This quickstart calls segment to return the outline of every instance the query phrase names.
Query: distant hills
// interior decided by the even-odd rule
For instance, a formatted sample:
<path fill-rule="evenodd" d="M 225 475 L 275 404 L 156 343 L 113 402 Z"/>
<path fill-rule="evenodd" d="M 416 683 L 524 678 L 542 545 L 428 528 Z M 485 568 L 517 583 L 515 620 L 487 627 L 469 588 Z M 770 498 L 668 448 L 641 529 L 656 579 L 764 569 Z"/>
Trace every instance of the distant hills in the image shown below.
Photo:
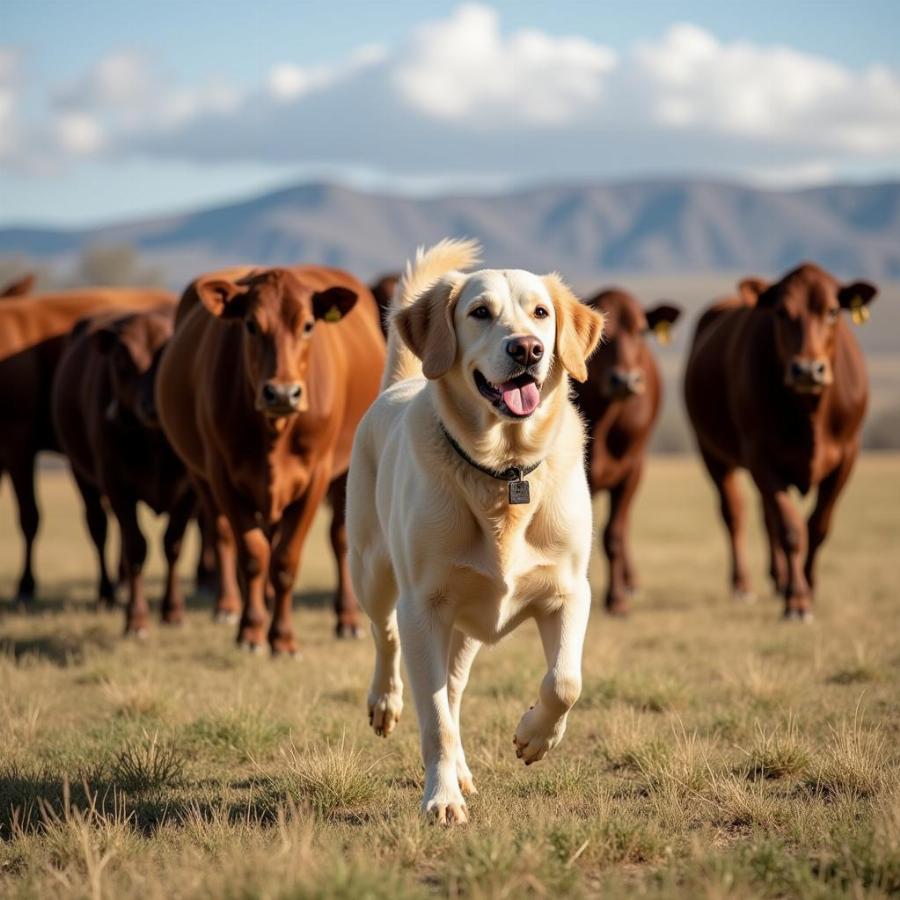
<path fill-rule="evenodd" d="M 557 268 L 579 287 L 607 280 L 616 274 L 777 273 L 804 259 L 813 259 L 840 275 L 900 280 L 900 183 L 837 185 L 802 190 L 774 191 L 720 183 L 670 180 L 623 183 L 546 186 L 493 195 L 448 195 L 426 198 L 364 192 L 328 184 L 309 184 L 265 194 L 254 199 L 190 213 L 77 230 L 0 227 L 0 256 L 23 255 L 51 265 L 69 263 L 88 246 L 130 244 L 138 249 L 143 259 L 162 268 L 168 282 L 177 287 L 199 272 L 225 264 L 314 261 L 348 268 L 364 277 L 400 267 L 416 246 L 450 235 L 476 236 L 483 242 L 487 263 L 545 271 Z"/>

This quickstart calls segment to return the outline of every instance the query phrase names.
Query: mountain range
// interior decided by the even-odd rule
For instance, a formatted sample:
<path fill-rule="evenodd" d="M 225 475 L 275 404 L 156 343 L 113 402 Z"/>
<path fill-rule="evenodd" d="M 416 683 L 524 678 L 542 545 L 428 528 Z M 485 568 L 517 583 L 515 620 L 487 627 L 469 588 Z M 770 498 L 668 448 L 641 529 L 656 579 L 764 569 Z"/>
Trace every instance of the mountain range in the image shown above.
<path fill-rule="evenodd" d="M 308 261 L 345 267 L 366 278 L 385 270 L 399 268 L 416 247 L 449 235 L 478 237 L 483 243 L 487 264 L 560 271 L 577 286 L 585 286 L 613 274 L 779 273 L 804 259 L 813 259 L 840 276 L 900 280 L 900 182 L 859 185 L 844 184 L 797 190 L 767 190 L 724 183 L 669 180 L 606 184 L 552 185 L 488 195 L 450 195 L 419 197 L 361 191 L 326 183 L 307 184 L 275 191 L 248 200 L 186 213 L 81 229 L 0 227 L 0 256 L 22 255 L 53 266 L 71 263 L 87 246 L 132 244 L 143 259 L 161 268 L 171 286 L 179 286 L 201 271 L 242 262 L 268 264 Z"/>

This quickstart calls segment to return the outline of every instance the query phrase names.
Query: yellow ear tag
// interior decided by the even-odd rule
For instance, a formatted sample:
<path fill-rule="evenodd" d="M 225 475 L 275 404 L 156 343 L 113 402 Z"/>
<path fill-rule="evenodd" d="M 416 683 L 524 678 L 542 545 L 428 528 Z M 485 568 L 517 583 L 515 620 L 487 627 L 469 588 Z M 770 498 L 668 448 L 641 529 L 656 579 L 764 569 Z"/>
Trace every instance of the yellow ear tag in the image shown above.
<path fill-rule="evenodd" d="M 331 307 L 323 317 L 325 321 L 330 322 L 335 322 L 339 321 L 343 317 L 338 307 L 336 305 Z"/>
<path fill-rule="evenodd" d="M 852 300 L 850 305 L 851 313 L 851 317 L 855 325 L 862 325 L 869 321 L 870 316 L 870 312 L 868 308 L 863 302 L 862 298 L 857 295 Z"/>
<path fill-rule="evenodd" d="M 670 323 L 666 321 L 662 320 L 655 325 L 654 330 L 655 335 L 659 343 L 664 346 L 670 344 Z"/>

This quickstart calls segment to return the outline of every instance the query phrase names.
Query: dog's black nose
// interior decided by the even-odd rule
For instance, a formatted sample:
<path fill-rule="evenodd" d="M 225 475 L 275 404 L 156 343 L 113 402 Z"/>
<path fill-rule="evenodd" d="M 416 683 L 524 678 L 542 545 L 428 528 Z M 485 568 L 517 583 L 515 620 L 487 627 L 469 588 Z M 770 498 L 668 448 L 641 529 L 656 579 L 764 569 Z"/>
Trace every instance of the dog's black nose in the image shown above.
<path fill-rule="evenodd" d="M 514 338 L 508 341 L 506 347 L 506 352 L 520 365 L 527 368 L 542 359 L 544 348 L 542 343 L 537 337 L 529 336 Z"/>

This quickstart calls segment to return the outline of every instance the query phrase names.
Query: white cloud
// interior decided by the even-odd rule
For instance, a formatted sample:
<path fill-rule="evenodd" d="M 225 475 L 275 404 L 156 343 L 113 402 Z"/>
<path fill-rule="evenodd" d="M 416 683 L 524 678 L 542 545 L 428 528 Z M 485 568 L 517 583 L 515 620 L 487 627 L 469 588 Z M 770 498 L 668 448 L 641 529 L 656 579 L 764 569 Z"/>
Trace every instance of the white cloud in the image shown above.
<path fill-rule="evenodd" d="M 752 174 L 771 180 L 788 173 L 827 174 L 893 165 L 900 156 L 900 72 L 883 64 L 857 69 L 789 47 L 723 40 L 692 24 L 674 24 L 661 36 L 618 51 L 580 37 L 562 37 L 527 29 L 505 31 L 497 11 L 477 3 L 465 3 L 445 18 L 415 26 L 397 47 L 367 46 L 331 64 L 310 66 L 297 59 L 273 63 L 255 89 L 238 88 L 214 76 L 199 84 L 175 85 L 146 55 L 124 51 L 107 56 L 80 77 L 53 92 L 40 120 L 24 129 L 18 109 L 18 57 L 0 56 L 0 160 L 8 164 L 47 157 L 59 161 L 116 155 L 194 161 L 264 162 L 350 172 L 362 169 L 393 177 L 444 178 L 456 176 L 577 177 L 672 171 Z"/>
<path fill-rule="evenodd" d="M 403 97 L 423 115 L 453 122 L 470 121 L 483 127 L 498 127 L 509 121 L 556 123 L 568 121 L 600 98 L 603 76 L 616 64 L 614 51 L 579 38 L 554 38 L 532 30 L 522 30 L 506 38 L 501 34 L 498 12 L 475 3 L 463 4 L 449 20 L 422 25 L 414 31 L 406 54 L 401 54 L 393 67 L 392 80 Z"/>

